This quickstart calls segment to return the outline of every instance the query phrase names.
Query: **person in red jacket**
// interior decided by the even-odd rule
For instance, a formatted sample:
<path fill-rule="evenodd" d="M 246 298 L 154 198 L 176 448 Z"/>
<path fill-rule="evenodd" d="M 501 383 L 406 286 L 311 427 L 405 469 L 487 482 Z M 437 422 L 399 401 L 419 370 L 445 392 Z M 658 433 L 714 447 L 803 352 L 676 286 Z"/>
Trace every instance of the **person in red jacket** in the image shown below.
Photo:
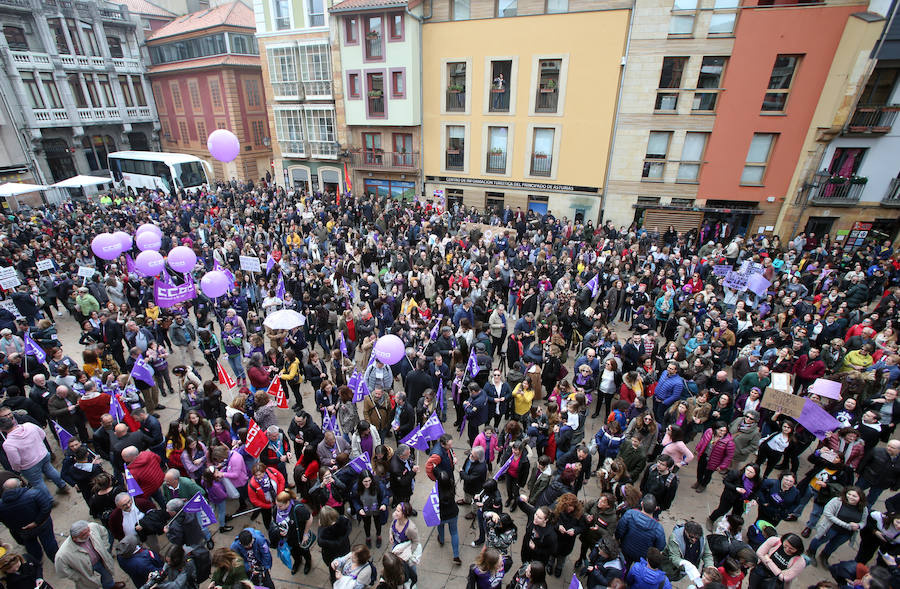
<path fill-rule="evenodd" d="M 806 388 L 813 383 L 816 379 L 821 378 L 825 375 L 826 369 L 824 361 L 820 359 L 820 353 L 818 348 L 810 348 L 807 354 L 800 355 L 794 364 L 793 371 L 796 377 L 794 387 L 794 393 L 799 394 L 801 387 Z"/>
<path fill-rule="evenodd" d="M 129 472 L 143 492 L 141 497 L 154 499 L 161 509 L 165 507 L 165 501 L 161 489 L 165 476 L 161 466 L 159 456 L 150 450 L 139 452 L 135 446 L 130 446 L 122 450 L 122 458 L 127 467 Z"/>
<path fill-rule="evenodd" d="M 109 394 L 96 391 L 96 384 L 92 381 L 88 381 L 85 385 L 85 392 L 79 399 L 77 404 L 85 416 L 92 429 L 98 429 L 101 425 L 101 416 L 105 413 L 109 412 L 111 397 Z"/>
<path fill-rule="evenodd" d="M 251 477 L 248 482 L 248 498 L 254 506 L 259 508 L 263 518 L 264 529 L 268 530 L 270 526 L 272 517 L 272 509 L 275 499 L 285 488 L 285 479 L 279 471 L 272 467 L 267 467 L 261 463 L 256 463 L 252 469 Z"/>

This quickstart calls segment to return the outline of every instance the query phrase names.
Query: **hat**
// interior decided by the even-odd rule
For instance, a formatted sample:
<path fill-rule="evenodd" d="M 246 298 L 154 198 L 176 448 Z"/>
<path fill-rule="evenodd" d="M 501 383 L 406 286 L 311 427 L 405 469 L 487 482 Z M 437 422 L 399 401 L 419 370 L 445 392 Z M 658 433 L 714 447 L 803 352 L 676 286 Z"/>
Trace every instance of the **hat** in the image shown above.
<path fill-rule="evenodd" d="M 12 335 L 12 331 L 9 328 L 5 328 L 1 330 L 0 331 L 0 336 Z"/>
<path fill-rule="evenodd" d="M 79 287 L 78 292 L 88 292 L 88 289 L 85 287 Z"/>

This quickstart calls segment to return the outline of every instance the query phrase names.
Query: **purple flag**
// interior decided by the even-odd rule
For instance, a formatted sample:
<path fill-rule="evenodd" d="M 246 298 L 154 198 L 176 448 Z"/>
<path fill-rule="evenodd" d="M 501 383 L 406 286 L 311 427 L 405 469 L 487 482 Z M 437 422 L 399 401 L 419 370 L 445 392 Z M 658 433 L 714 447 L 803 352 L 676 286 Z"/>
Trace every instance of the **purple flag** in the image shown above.
<path fill-rule="evenodd" d="M 116 421 L 121 422 L 125 417 L 124 413 L 120 404 L 118 401 L 116 394 L 112 394 L 111 397 L 109 409 L 110 414 Z"/>
<path fill-rule="evenodd" d="M 502 475 L 507 471 L 510 466 L 513 459 L 512 453 L 509 458 L 501 467 L 494 476 L 493 475 L 494 480 L 499 480 Z"/>
<path fill-rule="evenodd" d="M 348 463 L 348 466 L 358 473 L 366 471 L 372 471 L 372 466 L 367 452 L 363 452 L 362 454 L 358 456 Z"/>
<path fill-rule="evenodd" d="M 157 306 L 161 308 L 168 308 L 173 306 L 178 303 L 188 301 L 197 297 L 196 286 L 188 273 L 189 280 L 183 284 L 179 285 L 174 285 L 170 281 L 158 280 L 154 280 L 154 301 Z"/>
<path fill-rule="evenodd" d="M 24 348 L 26 355 L 34 356 L 38 361 L 42 363 L 46 361 L 46 353 L 32 338 L 27 332 L 24 335 Z"/>
<path fill-rule="evenodd" d="M 462 435 L 463 430 L 465 429 L 467 420 L 467 416 L 464 415 L 460 425 L 459 431 L 459 435 Z"/>
<path fill-rule="evenodd" d="M 357 386 L 354 390 L 353 403 L 359 402 L 360 401 L 370 394 L 370 392 L 363 378 L 360 378 Z"/>
<path fill-rule="evenodd" d="M 440 515 L 438 489 L 437 483 L 436 481 L 431 493 L 430 493 L 422 510 L 423 517 L 426 524 L 428 527 L 439 525 L 441 520 Z"/>
<path fill-rule="evenodd" d="M 135 266 L 135 262 L 130 255 L 126 253 L 125 255 L 126 263 L 126 269 L 129 274 L 136 272 Z"/>
<path fill-rule="evenodd" d="M 819 440 L 824 439 L 827 432 L 833 431 L 841 428 L 842 424 L 818 404 L 818 403 L 807 398 L 800 416 L 796 420 Z"/>
<path fill-rule="evenodd" d="M 134 365 L 131 371 L 130 376 L 147 384 L 153 386 L 155 383 L 153 376 L 154 372 L 153 368 L 144 360 L 143 356 L 139 356 L 135 361 Z"/>
<path fill-rule="evenodd" d="M 362 378 L 359 372 L 355 368 L 353 372 L 347 382 L 347 386 L 352 390 L 356 390 L 361 379 Z"/>
<path fill-rule="evenodd" d="M 444 409 L 444 403 L 445 405 L 443 383 L 440 379 L 437 393 L 439 404 L 440 409 L 443 415 Z"/>
<path fill-rule="evenodd" d="M 344 336 L 342 331 L 338 333 L 339 340 L 339 344 L 341 353 L 346 357 L 349 357 L 349 355 Z"/>
<path fill-rule="evenodd" d="M 466 369 L 469 375 L 473 378 L 477 375 L 480 370 L 480 367 L 477 362 L 477 355 L 473 347 L 468 360 Z"/>
<path fill-rule="evenodd" d="M 67 449 L 69 440 L 75 437 L 67 431 L 58 424 L 55 420 L 51 420 L 55 431 L 59 440 L 61 448 Z"/>
<path fill-rule="evenodd" d="M 423 437 L 427 440 L 430 441 L 436 440 L 445 433 L 444 429 L 435 411 L 431 416 L 424 422 L 420 429 Z"/>
<path fill-rule="evenodd" d="M 343 286 L 347 292 L 348 296 L 352 302 L 354 298 L 354 294 L 352 290 L 346 281 L 346 279 L 342 277 Z"/>
<path fill-rule="evenodd" d="M 136 496 L 143 495 L 143 491 L 137 482 L 131 474 L 126 465 L 124 468 L 124 474 L 128 493 L 132 496 Z"/>
<path fill-rule="evenodd" d="M 207 527 L 213 523 L 217 523 L 213 510 L 199 490 L 192 498 L 185 503 L 183 508 L 185 512 L 192 513 L 200 513 L 200 522 L 203 527 Z"/>
<path fill-rule="evenodd" d="M 266 274 L 270 273 L 274 267 L 276 263 L 274 259 L 270 254 L 267 255 L 266 268 Z"/>
<path fill-rule="evenodd" d="M 425 438 L 420 428 L 416 427 L 405 437 L 400 442 L 401 444 L 405 444 L 410 447 L 422 451 L 428 451 L 428 442 Z"/>
<path fill-rule="evenodd" d="M 580 581 L 577 577 L 575 573 L 573 573 L 573 576 L 569 586 L 569 589 L 583 589 L 583 587 Z"/>
<path fill-rule="evenodd" d="M 323 412 L 323 425 L 322 427 L 323 431 L 333 431 L 336 435 L 339 433 L 337 429 L 337 420 L 331 417 L 326 408 Z"/>
<path fill-rule="evenodd" d="M 433 327 L 430 332 L 430 339 L 433 341 L 437 340 L 439 336 L 439 331 L 440 319 L 438 319 Z"/>
<path fill-rule="evenodd" d="M 592 297 L 597 295 L 599 291 L 598 275 L 595 275 L 586 283 L 586 287 L 591 288 L 592 292 Z"/>
<path fill-rule="evenodd" d="M 286 292 L 283 276 L 284 275 L 280 273 L 276 288 L 276 297 L 277 297 L 283 300 Z"/>

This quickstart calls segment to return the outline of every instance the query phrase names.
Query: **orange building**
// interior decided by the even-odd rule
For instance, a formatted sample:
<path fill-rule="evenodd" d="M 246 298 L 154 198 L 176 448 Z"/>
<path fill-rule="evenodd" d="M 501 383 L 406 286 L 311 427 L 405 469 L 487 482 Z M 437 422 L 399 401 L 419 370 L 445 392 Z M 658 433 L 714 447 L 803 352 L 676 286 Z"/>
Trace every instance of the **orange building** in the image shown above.
<path fill-rule="evenodd" d="M 242 2 L 235 2 L 182 16 L 149 34 L 147 42 L 151 63 L 148 73 L 160 118 L 163 151 L 193 154 L 209 161 L 217 179 L 228 180 L 232 178 L 257 180 L 271 174 L 272 151 L 253 11 Z M 234 161 L 224 164 L 210 158 L 206 145 L 207 136 L 216 129 L 228 129 L 237 136 L 241 144 L 241 153 Z"/>

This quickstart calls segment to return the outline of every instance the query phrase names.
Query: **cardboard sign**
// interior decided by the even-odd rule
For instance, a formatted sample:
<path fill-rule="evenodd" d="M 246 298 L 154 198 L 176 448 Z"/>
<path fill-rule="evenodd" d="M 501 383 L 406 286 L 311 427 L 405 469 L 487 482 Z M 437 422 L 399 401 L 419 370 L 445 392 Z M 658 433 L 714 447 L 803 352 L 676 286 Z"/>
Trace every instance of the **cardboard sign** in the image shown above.
<path fill-rule="evenodd" d="M 36 260 L 36 267 L 38 271 L 52 271 L 54 268 L 53 261 L 49 259 L 42 260 Z"/>
<path fill-rule="evenodd" d="M 79 266 L 78 272 L 77 276 L 85 278 L 92 278 L 96 271 L 95 269 L 90 267 L 84 266 Z"/>
<path fill-rule="evenodd" d="M 6 278 L 0 278 L 0 288 L 3 288 L 5 290 L 10 290 L 15 288 L 22 284 L 18 277 L 14 275 L 14 276 Z"/>
<path fill-rule="evenodd" d="M 726 275 L 722 284 L 725 287 L 737 291 L 742 292 L 746 291 L 749 277 L 749 275 L 738 272 L 731 271 Z"/>
<path fill-rule="evenodd" d="M 818 378 L 808 389 L 809 393 L 836 400 L 841 400 L 842 383 L 822 378 Z"/>
<path fill-rule="evenodd" d="M 806 399 L 800 397 L 787 392 L 770 387 L 768 387 L 763 395 L 760 406 L 778 412 L 782 414 L 796 419 L 799 418 L 803 411 Z"/>
<path fill-rule="evenodd" d="M 23 317 L 14 303 L 11 299 L 4 299 L 0 301 L 0 307 L 7 309 L 10 312 L 18 319 L 24 318 Z"/>
<path fill-rule="evenodd" d="M 716 265 L 712 268 L 714 276 L 722 277 L 726 276 L 732 271 L 732 267 L 729 265 Z"/>
<path fill-rule="evenodd" d="M 261 264 L 259 258 L 251 256 L 240 256 L 239 258 L 240 266 L 240 270 L 258 273 L 262 272 L 261 271 Z"/>
<path fill-rule="evenodd" d="M 17 273 L 15 268 L 10 266 L 11 267 L 0 267 L 0 280 L 8 279 L 10 278 L 17 277 Z"/>
<path fill-rule="evenodd" d="M 789 373 L 771 373 L 770 376 L 771 382 L 770 386 L 781 391 L 788 392 L 792 391 L 792 375 Z"/>

